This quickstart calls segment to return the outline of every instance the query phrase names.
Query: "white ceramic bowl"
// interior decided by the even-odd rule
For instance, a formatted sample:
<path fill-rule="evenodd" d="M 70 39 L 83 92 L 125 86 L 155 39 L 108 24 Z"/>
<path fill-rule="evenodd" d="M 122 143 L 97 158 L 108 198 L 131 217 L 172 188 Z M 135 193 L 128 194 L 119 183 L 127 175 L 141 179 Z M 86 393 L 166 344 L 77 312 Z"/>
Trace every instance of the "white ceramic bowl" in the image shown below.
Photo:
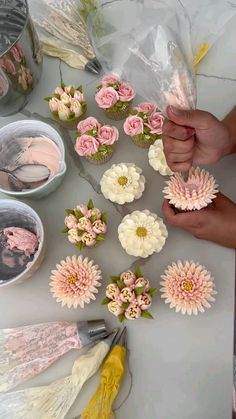
<path fill-rule="evenodd" d="M 56 130 L 46 123 L 36 120 L 21 120 L 9 124 L 0 129 L 0 153 L 3 143 L 7 143 L 10 145 L 5 156 L 1 155 L 1 161 L 7 162 L 8 158 L 12 158 L 12 153 L 17 153 L 14 147 L 11 148 L 12 139 L 15 137 L 39 136 L 44 135 L 51 139 L 59 147 L 61 154 L 61 158 L 59 171 L 45 183 L 37 188 L 25 191 L 21 191 L 19 192 L 6 190 L 0 187 L 0 191 L 9 196 L 13 196 L 19 198 L 39 199 L 55 191 L 62 181 L 66 171 L 65 154 L 65 148 L 61 137 Z"/>
<path fill-rule="evenodd" d="M 45 243 L 44 230 L 43 225 L 39 217 L 35 211 L 29 206 L 25 204 L 15 200 L 5 199 L 0 199 L 0 230 L 6 227 L 14 226 L 28 229 L 36 234 L 39 240 L 39 245 L 37 250 L 32 261 L 28 263 L 26 269 L 22 272 L 16 276 L 11 279 L 2 282 L 0 277 L 0 288 L 9 286 L 21 283 L 33 275 L 33 274 L 40 266 L 43 260 L 45 252 Z"/>

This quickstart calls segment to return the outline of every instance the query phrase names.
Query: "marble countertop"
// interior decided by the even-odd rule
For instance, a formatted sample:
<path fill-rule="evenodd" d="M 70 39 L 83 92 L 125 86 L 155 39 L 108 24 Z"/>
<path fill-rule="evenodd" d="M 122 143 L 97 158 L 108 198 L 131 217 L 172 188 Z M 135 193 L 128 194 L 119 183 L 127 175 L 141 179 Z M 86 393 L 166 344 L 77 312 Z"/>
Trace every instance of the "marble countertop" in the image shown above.
<path fill-rule="evenodd" d="M 234 251 L 194 238 L 182 231 L 168 226 L 169 237 L 162 251 L 148 259 L 136 259 L 127 255 L 120 246 L 117 235 L 117 227 L 124 215 L 136 209 L 148 209 L 161 216 L 163 178 L 148 165 L 147 153 L 137 147 L 121 133 L 119 145 L 111 161 L 102 166 L 94 166 L 79 158 L 74 152 L 70 134 L 50 119 L 47 106 L 43 99 L 62 79 L 66 83 L 82 83 L 88 102 L 88 114 L 102 118 L 101 112 L 95 105 L 93 97 L 97 80 L 93 75 L 71 69 L 55 59 L 45 59 L 42 78 L 26 108 L 16 115 L 0 119 L 0 126 L 24 118 L 32 118 L 47 122 L 57 128 L 65 143 L 68 168 L 63 184 L 56 192 L 41 200 L 24 200 L 38 212 L 44 224 L 47 237 L 47 255 L 41 267 L 30 280 L 18 286 L 0 290 L 0 328 L 12 327 L 32 323 L 57 320 L 79 320 L 105 317 L 110 328 L 117 325 L 116 319 L 101 304 L 109 274 L 116 274 L 138 263 L 153 285 L 159 288 L 160 276 L 169 263 L 178 259 L 192 259 L 205 265 L 214 274 L 218 295 L 212 309 L 196 317 L 188 317 L 177 314 L 166 306 L 158 294 L 152 308 L 154 321 L 142 320 L 135 322 L 127 322 L 129 353 L 126 375 L 120 392 L 115 404 L 115 415 L 117 419 L 231 419 L 234 298 L 235 258 Z M 103 274 L 103 285 L 100 289 L 97 300 L 83 309 L 62 309 L 49 292 L 49 278 L 51 269 L 62 259 L 77 252 L 60 232 L 63 226 L 64 208 L 88 201 L 89 197 L 93 199 L 97 206 L 108 212 L 109 229 L 107 241 L 96 249 L 81 252 L 100 264 Z M 231 24 L 228 31 L 211 50 L 198 69 L 198 107 L 210 111 L 221 118 L 232 108 L 236 101 L 235 27 Z M 148 184 L 142 199 L 126 206 L 119 206 L 105 200 L 100 192 L 99 181 L 103 172 L 114 162 L 134 162 L 143 169 Z M 222 191 L 236 201 L 236 156 L 225 159 L 210 170 L 216 177 Z M 79 351 L 73 350 L 42 374 L 21 387 L 44 385 L 69 373 Z M 99 373 L 86 384 L 66 419 L 78 418 L 96 388 L 99 378 Z M 123 124 L 117 123 L 118 129 Z"/>

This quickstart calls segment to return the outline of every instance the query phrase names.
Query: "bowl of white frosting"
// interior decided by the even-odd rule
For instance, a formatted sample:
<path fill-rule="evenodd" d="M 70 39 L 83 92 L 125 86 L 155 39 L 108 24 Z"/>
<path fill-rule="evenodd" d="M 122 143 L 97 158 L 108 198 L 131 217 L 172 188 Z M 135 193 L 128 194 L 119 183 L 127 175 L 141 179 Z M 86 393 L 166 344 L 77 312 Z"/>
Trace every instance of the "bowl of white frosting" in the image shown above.
<path fill-rule="evenodd" d="M 45 253 L 45 241 L 43 225 L 37 213 L 29 206 L 17 200 L 5 199 L 1 199 L 0 202 L 0 287 L 4 287 L 20 283 L 31 277 L 40 266 L 43 260 Z"/>
<path fill-rule="evenodd" d="M 64 145 L 61 137 L 55 129 L 46 123 L 36 120 L 21 120 L 9 124 L 0 129 L 0 191 L 10 196 L 21 198 L 41 198 L 53 192 L 60 184 L 66 172 L 65 153 Z"/>

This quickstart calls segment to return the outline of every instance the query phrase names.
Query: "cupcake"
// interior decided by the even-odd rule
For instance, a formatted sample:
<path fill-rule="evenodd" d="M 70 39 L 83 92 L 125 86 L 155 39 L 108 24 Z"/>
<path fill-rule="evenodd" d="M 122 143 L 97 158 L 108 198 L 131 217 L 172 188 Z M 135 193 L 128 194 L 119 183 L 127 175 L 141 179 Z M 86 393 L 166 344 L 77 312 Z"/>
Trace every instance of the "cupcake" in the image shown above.
<path fill-rule="evenodd" d="M 155 141 L 161 137 L 164 118 L 162 114 L 154 104 L 146 102 L 142 102 L 136 107 L 131 110 L 130 114 L 124 123 L 123 127 L 126 134 L 131 137 L 132 141 L 138 146 L 142 148 L 149 148 Z"/>
<path fill-rule="evenodd" d="M 142 195 L 145 188 L 145 179 L 142 174 L 142 170 L 133 163 L 122 163 L 118 164 L 114 164 L 104 173 L 100 182 L 101 187 L 101 191 L 106 199 L 121 205 L 127 203 L 133 202 L 135 199 L 139 199 Z"/>
<path fill-rule="evenodd" d="M 95 100 L 100 108 L 104 109 L 105 113 L 107 117 L 113 120 L 121 120 L 125 118 L 129 113 L 133 98 L 135 97 L 135 92 L 133 88 L 129 84 L 122 81 L 115 75 L 107 75 L 102 78 L 101 84 L 97 88 L 97 92 L 95 96 Z"/>
<path fill-rule="evenodd" d="M 83 309 L 85 304 L 89 304 L 91 300 L 96 300 L 95 296 L 98 292 L 97 288 L 101 286 L 101 271 L 98 265 L 95 265 L 93 260 L 89 261 L 88 258 L 77 256 L 67 257 L 65 261 L 63 260 L 58 264 L 56 266 L 56 270 L 52 270 L 51 280 L 50 284 L 52 293 L 57 302 L 61 303 L 63 308 L 64 306 L 76 308 L 79 306 Z"/>
<path fill-rule="evenodd" d="M 67 235 L 69 242 L 73 244 L 80 250 L 86 247 L 89 248 L 95 247 L 99 243 L 105 240 L 105 236 L 107 231 L 106 214 L 105 212 L 101 212 L 98 208 L 94 207 L 93 201 L 90 199 L 87 205 L 82 204 L 73 209 L 65 209 L 66 215 L 64 222 L 66 227 L 61 231 Z"/>
<path fill-rule="evenodd" d="M 87 105 L 83 93 L 82 86 L 78 86 L 76 89 L 73 85 L 66 86 L 62 82 L 61 86 L 56 88 L 51 96 L 44 99 L 48 101 L 50 111 L 53 117 L 63 126 L 69 129 L 74 130 L 76 129 L 78 122 L 87 109 Z"/>
<path fill-rule="evenodd" d="M 210 303 L 215 301 L 214 295 L 218 293 L 214 289 L 214 280 L 209 271 L 207 271 L 205 267 L 192 261 L 184 261 L 186 262 L 177 261 L 168 266 L 161 278 L 162 278 L 161 284 L 162 288 L 160 289 L 161 293 L 161 298 L 165 299 L 165 304 L 170 304 L 170 308 L 174 308 L 176 312 L 189 315 L 193 314 L 196 315 L 200 312 L 204 312 L 206 308 L 210 308 L 211 307 Z"/>
<path fill-rule="evenodd" d="M 106 287 L 106 296 L 101 305 L 107 305 L 109 312 L 116 316 L 120 322 L 127 320 L 135 320 L 139 318 L 154 319 L 149 310 L 152 304 L 152 298 L 157 292 L 156 288 L 150 288 L 149 280 L 144 277 L 140 268 L 137 266 L 134 272 L 130 270 L 122 273 L 118 276 L 111 276 L 110 278 L 112 282 Z"/>
<path fill-rule="evenodd" d="M 84 120 L 80 121 L 77 127 L 78 131 L 78 135 L 76 140 L 75 149 L 78 155 L 84 157 L 89 161 L 94 164 L 102 164 L 108 161 L 112 157 L 115 142 L 118 141 L 119 135 L 118 129 L 116 127 L 99 123 L 94 117 L 89 117 Z"/>
<path fill-rule="evenodd" d="M 183 176 L 179 173 L 175 173 L 166 183 L 166 185 L 163 191 L 165 197 L 177 210 L 182 211 L 186 211 L 199 210 L 210 205 L 215 198 L 219 190 L 215 180 L 213 176 L 208 172 L 203 169 L 197 167 L 190 170 L 187 182 L 184 180 Z"/>
<path fill-rule="evenodd" d="M 125 216 L 118 228 L 118 235 L 121 245 L 125 250 L 127 254 L 137 257 L 141 257 L 145 258 L 156 252 L 160 252 L 165 244 L 168 234 L 166 227 L 161 218 L 147 210 L 135 211 Z"/>

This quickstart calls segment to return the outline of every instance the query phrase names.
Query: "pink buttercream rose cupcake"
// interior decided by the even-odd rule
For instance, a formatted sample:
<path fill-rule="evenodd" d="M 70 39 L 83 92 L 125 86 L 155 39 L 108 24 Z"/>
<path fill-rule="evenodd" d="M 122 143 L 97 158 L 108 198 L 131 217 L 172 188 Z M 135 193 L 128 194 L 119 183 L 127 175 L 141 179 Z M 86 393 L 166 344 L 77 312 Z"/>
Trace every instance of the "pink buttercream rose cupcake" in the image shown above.
<path fill-rule="evenodd" d="M 132 141 L 137 145 L 142 148 L 149 148 L 155 141 L 161 137 L 164 118 L 161 113 L 154 104 L 147 102 L 142 102 L 136 107 L 131 110 L 130 114 L 124 123 L 123 127 L 126 134 L 131 137 Z"/>
<path fill-rule="evenodd" d="M 120 80 L 118 76 L 111 74 L 112 75 L 107 75 L 102 78 L 101 83 L 97 88 L 97 92 L 95 96 L 95 100 L 100 108 L 104 109 L 107 117 L 114 120 L 119 120 L 123 119 L 128 115 L 132 101 L 135 96 L 135 92 L 133 88 L 129 84 L 124 82 Z"/>
<path fill-rule="evenodd" d="M 77 206 L 73 209 L 65 209 L 66 215 L 64 222 L 66 227 L 61 231 L 66 234 L 70 243 L 74 244 L 80 251 L 83 247 L 90 248 L 97 246 L 101 241 L 105 240 L 105 236 L 107 231 L 106 213 L 99 210 L 98 208 L 94 207 L 93 201 L 90 199 L 87 205 L 82 204 Z"/>
<path fill-rule="evenodd" d="M 87 109 L 87 105 L 84 97 L 83 92 L 82 86 L 75 87 L 71 85 L 67 86 L 63 83 L 56 88 L 51 96 L 44 99 L 48 101 L 50 112 L 54 118 L 63 126 L 71 130 L 75 130 L 81 117 L 84 115 Z"/>
<path fill-rule="evenodd" d="M 100 164 L 104 163 L 110 159 L 113 153 L 114 144 L 115 144 L 119 137 L 119 133 L 116 127 L 108 125 L 104 125 L 100 123 L 93 117 L 89 117 L 84 120 L 79 122 L 77 127 L 78 131 L 78 136 L 76 140 L 75 149 L 78 155 L 84 157 L 92 163 L 95 164 Z"/>

